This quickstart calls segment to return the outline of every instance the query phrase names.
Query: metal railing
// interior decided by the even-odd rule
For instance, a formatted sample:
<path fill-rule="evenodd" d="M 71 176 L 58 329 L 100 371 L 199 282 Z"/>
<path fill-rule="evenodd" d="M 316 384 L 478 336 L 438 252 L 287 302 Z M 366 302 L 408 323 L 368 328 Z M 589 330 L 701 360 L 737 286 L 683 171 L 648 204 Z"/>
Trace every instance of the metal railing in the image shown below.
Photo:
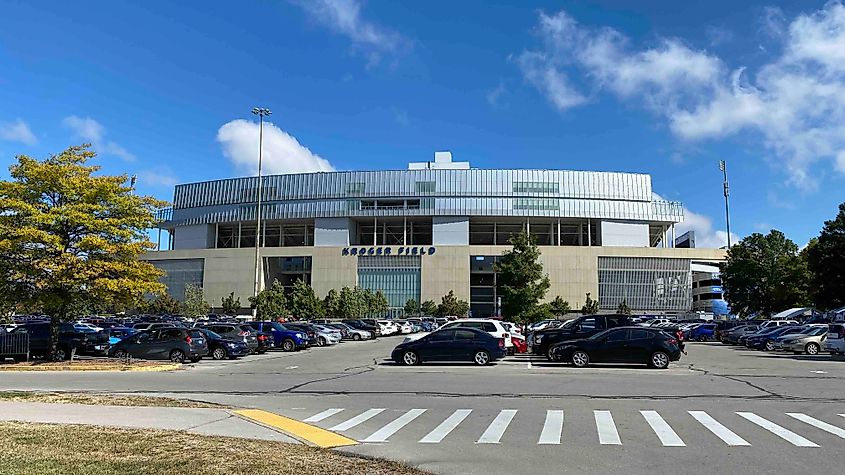
<path fill-rule="evenodd" d="M 30 358 L 30 354 L 29 335 L 25 333 L 7 333 L 3 334 L 0 334 L 0 359 L 7 357 L 25 357 L 28 361 Z"/>

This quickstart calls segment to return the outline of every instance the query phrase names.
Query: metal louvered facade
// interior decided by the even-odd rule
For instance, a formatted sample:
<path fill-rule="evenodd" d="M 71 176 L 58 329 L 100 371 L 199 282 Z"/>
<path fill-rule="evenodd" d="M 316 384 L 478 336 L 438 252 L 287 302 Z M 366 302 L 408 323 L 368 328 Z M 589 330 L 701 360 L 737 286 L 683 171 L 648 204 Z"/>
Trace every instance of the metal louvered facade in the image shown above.
<path fill-rule="evenodd" d="M 624 300 L 630 308 L 677 312 L 687 311 L 691 309 L 692 299 L 691 294 L 692 288 L 690 260 L 677 258 L 629 257 L 600 257 L 598 259 L 598 280 L 600 309 L 615 310 Z"/>
<path fill-rule="evenodd" d="M 628 173 L 549 170 L 422 169 L 406 170 L 349 172 L 327 172 L 268 176 L 262 178 L 262 217 L 269 220 L 328 217 L 433 216 L 529 216 L 631 220 L 670 223 L 680 222 L 683 218 L 682 203 L 653 199 L 650 175 Z M 163 227 L 255 220 L 257 177 L 249 177 L 176 185 L 172 213 L 163 213 Z M 380 206 L 379 200 L 389 204 Z"/>

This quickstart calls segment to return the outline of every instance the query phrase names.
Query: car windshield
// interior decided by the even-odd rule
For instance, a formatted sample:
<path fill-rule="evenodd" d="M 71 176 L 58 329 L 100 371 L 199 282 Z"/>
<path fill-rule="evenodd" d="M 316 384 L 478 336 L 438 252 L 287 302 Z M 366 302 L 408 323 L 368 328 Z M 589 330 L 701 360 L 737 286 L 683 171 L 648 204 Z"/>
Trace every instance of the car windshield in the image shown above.
<path fill-rule="evenodd" d="M 824 327 L 814 327 L 808 333 L 809 336 L 817 336 L 822 335 L 827 333 L 828 329 Z"/>
<path fill-rule="evenodd" d="M 222 339 L 224 338 L 220 335 L 210 330 L 206 329 L 203 330 L 207 336 L 213 339 Z"/>

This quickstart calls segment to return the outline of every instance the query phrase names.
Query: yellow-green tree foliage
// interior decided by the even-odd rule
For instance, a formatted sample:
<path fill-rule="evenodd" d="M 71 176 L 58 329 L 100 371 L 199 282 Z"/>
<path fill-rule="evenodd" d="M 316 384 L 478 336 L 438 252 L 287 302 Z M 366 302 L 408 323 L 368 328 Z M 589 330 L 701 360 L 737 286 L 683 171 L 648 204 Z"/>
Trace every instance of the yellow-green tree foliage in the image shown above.
<path fill-rule="evenodd" d="M 138 259 L 141 254 L 154 248 L 145 231 L 155 225 L 154 211 L 165 204 L 151 197 L 136 195 L 127 183 L 127 176 L 98 175 L 99 167 L 86 164 L 96 154 L 86 145 L 72 147 L 45 160 L 39 160 L 23 155 L 16 157 L 17 162 L 10 167 L 10 180 L 0 182 L 0 270 L 6 279 L 14 302 L 46 311 L 53 317 L 54 339 L 59 320 L 74 317 L 68 314 L 81 303 L 92 302 L 114 306 L 128 306 L 146 294 L 164 292 L 164 286 L 158 282 L 161 272 L 152 265 Z"/>

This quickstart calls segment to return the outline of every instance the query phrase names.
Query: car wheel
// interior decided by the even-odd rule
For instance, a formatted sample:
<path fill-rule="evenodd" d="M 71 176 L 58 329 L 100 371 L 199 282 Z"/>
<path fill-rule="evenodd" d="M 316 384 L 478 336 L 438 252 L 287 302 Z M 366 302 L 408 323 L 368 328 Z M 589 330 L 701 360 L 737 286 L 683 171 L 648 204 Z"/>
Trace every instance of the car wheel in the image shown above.
<path fill-rule="evenodd" d="M 820 351 L 821 350 L 820 346 L 816 343 L 811 342 L 806 345 L 805 350 L 808 355 L 817 355 Z"/>
<path fill-rule="evenodd" d="M 589 355 L 585 351 L 581 350 L 576 350 L 572 355 L 572 364 L 577 367 L 584 367 L 588 366 L 589 362 Z"/>
<path fill-rule="evenodd" d="M 552 352 L 553 348 L 551 345 L 546 351 L 546 357 L 548 361 L 555 361 L 555 357 L 553 351 Z"/>
<path fill-rule="evenodd" d="M 418 356 L 415 352 L 411 351 L 407 351 L 402 355 L 402 360 L 403 364 L 410 366 L 414 365 L 419 364 L 420 361 Z"/>
<path fill-rule="evenodd" d="M 227 352 L 224 347 L 217 347 L 213 350 L 212 354 L 212 358 L 215 360 L 220 360 L 225 359 L 228 357 Z"/>
<path fill-rule="evenodd" d="M 768 351 L 773 351 L 774 349 L 774 342 L 772 341 L 767 341 L 765 344 L 765 349 Z"/>
<path fill-rule="evenodd" d="M 54 360 L 57 361 L 62 361 L 67 359 L 69 354 L 70 353 L 61 348 L 57 348 L 53 356 Z"/>
<path fill-rule="evenodd" d="M 185 359 L 185 355 L 184 352 L 178 349 L 175 349 L 170 352 L 169 358 L 171 362 L 178 363 L 184 363 Z"/>
<path fill-rule="evenodd" d="M 285 339 L 282 344 L 282 350 L 286 352 L 290 352 L 294 351 L 296 346 L 294 341 L 290 339 Z"/>
<path fill-rule="evenodd" d="M 476 364 L 482 366 L 487 365 L 490 361 L 490 354 L 485 350 L 478 350 L 474 355 L 473 359 Z"/>
<path fill-rule="evenodd" d="M 352 335 L 352 339 L 355 341 L 360 341 L 362 337 L 361 336 L 360 334 L 356 333 Z"/>
<path fill-rule="evenodd" d="M 659 369 L 665 369 L 669 366 L 670 360 L 669 356 L 667 353 L 660 351 L 653 353 L 649 362 L 651 367 Z"/>
<path fill-rule="evenodd" d="M 320 337 L 318 340 L 318 346 L 322 347 L 327 345 L 327 342 L 325 338 L 324 337 Z"/>

